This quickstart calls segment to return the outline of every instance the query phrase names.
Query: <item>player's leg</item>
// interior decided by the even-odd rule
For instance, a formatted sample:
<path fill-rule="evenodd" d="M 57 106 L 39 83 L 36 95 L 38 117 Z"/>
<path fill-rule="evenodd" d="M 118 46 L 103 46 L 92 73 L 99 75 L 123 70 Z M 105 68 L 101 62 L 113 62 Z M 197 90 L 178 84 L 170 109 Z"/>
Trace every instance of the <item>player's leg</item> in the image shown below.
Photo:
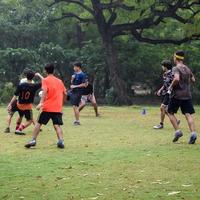
<path fill-rule="evenodd" d="M 188 123 L 189 128 L 192 134 L 193 131 L 194 133 L 195 131 L 195 125 L 194 120 L 192 115 L 188 113 L 187 114 L 186 112 L 185 117 Z"/>
<path fill-rule="evenodd" d="M 179 126 L 177 122 L 177 120 L 174 114 L 175 113 L 169 113 L 168 115 L 171 123 L 173 126 L 175 130 L 175 131 L 179 130 Z"/>
<path fill-rule="evenodd" d="M 79 106 L 75 105 L 73 107 L 75 119 L 74 125 L 80 125 L 80 117 Z"/>
<path fill-rule="evenodd" d="M 164 127 L 164 123 L 166 111 L 166 106 L 163 104 L 161 104 L 160 109 L 160 124 L 157 125 L 152 128 L 157 129 L 163 129 Z"/>
<path fill-rule="evenodd" d="M 92 104 L 93 105 L 96 117 L 99 117 L 100 115 L 98 111 L 98 107 L 96 99 L 93 93 L 92 95 L 90 95 L 89 99 Z"/>
<path fill-rule="evenodd" d="M 173 126 L 175 130 L 175 135 L 173 141 L 173 142 L 177 142 L 179 139 L 179 138 L 183 136 L 183 134 L 181 130 L 179 128 L 179 124 L 176 117 L 175 116 L 175 112 L 176 114 L 180 106 L 181 102 L 182 101 L 173 98 L 171 99 L 170 99 L 168 107 L 168 114 L 170 121 Z"/>
<path fill-rule="evenodd" d="M 34 120 L 33 118 L 32 123 L 35 128 L 36 123 L 37 123 L 35 119 Z M 42 132 L 42 129 L 40 129 L 40 132 Z"/>
<path fill-rule="evenodd" d="M 63 125 L 62 114 L 63 113 L 51 113 L 51 118 L 53 122 L 54 128 L 56 132 L 58 140 L 57 145 L 58 148 L 64 148 L 64 144 L 63 133 L 61 126 Z"/>
<path fill-rule="evenodd" d="M 15 130 L 17 130 L 20 126 L 20 125 L 22 122 L 23 117 L 22 117 L 19 115 L 16 122 L 16 126 Z"/>
<path fill-rule="evenodd" d="M 81 112 L 86 105 L 87 98 L 84 94 L 84 96 L 82 96 L 80 105 L 79 106 L 79 112 Z"/>
<path fill-rule="evenodd" d="M 41 112 L 38 118 L 38 121 L 37 121 L 33 131 L 32 138 L 32 140 L 28 142 L 25 146 L 27 148 L 29 148 L 36 145 L 36 140 L 40 132 L 40 130 L 42 126 L 42 125 L 46 125 L 50 119 L 51 118 L 50 114 L 46 112 L 42 112 L 42 114 Z"/>
<path fill-rule="evenodd" d="M 26 117 L 26 122 L 23 124 L 22 122 L 19 127 L 15 132 L 15 134 L 21 135 L 25 135 L 26 134 L 22 132 L 22 131 L 31 125 L 33 121 L 33 115 L 32 110 L 25 110 L 24 113 L 25 119 Z"/>
<path fill-rule="evenodd" d="M 63 133 L 62 129 L 60 125 L 54 125 L 54 128 L 56 132 L 58 140 L 57 147 L 60 148 L 64 148 L 64 144 Z"/>
<path fill-rule="evenodd" d="M 75 126 L 80 125 L 80 116 L 79 107 L 81 100 L 82 95 L 79 93 L 72 93 L 71 98 L 71 102 L 73 106 L 74 113 L 75 119 L 74 124 Z"/>
<path fill-rule="evenodd" d="M 10 111 L 8 111 L 8 114 L 6 122 L 7 120 L 7 127 L 4 132 L 6 133 L 10 133 L 10 128 L 12 119 L 15 112 L 18 111 L 17 105 L 13 105 Z"/>
<path fill-rule="evenodd" d="M 160 108 L 160 124 L 159 124 L 155 126 L 154 125 L 154 129 L 162 129 L 164 128 L 164 124 L 165 116 L 167 113 L 167 111 L 166 110 L 169 103 L 169 96 L 167 93 L 166 95 L 162 97 L 162 102 Z"/>
<path fill-rule="evenodd" d="M 6 120 L 7 126 L 4 132 L 6 133 L 10 133 L 10 127 L 13 115 L 12 113 L 8 113 L 7 119 Z"/>
<path fill-rule="evenodd" d="M 193 115 L 195 112 L 192 102 L 192 100 L 184 100 L 182 101 L 181 110 L 183 114 L 184 114 L 188 124 L 191 134 L 189 142 L 189 144 L 194 144 L 196 141 L 197 137 L 196 128 L 195 130 L 195 125 L 193 117 Z"/>
<path fill-rule="evenodd" d="M 28 142 L 25 146 L 26 148 L 30 148 L 31 147 L 36 146 L 36 140 L 40 132 L 40 131 L 42 124 L 41 124 L 37 122 L 36 122 L 33 132 L 32 136 L 32 140 Z"/>

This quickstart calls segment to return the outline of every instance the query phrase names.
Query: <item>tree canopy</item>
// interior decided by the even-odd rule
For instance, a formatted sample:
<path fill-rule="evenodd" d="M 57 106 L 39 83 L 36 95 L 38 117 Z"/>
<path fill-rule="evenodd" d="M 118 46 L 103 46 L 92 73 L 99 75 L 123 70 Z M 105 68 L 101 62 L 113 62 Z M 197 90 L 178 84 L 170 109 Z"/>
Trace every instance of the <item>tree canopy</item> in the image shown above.
<path fill-rule="evenodd" d="M 8 86 L 8 82 L 12 82 L 14 86 L 18 83 L 19 77 L 24 68 L 30 67 L 36 70 L 42 71 L 42 66 L 48 62 L 52 62 L 56 65 L 57 73 L 65 82 L 68 87 L 72 69 L 72 62 L 76 60 L 82 61 L 84 65 L 84 69 L 89 75 L 94 84 L 97 97 L 104 99 L 111 95 L 112 103 L 126 104 L 132 102 L 133 91 L 131 89 L 133 85 L 141 85 L 149 89 L 153 92 L 159 85 L 161 72 L 160 63 L 163 59 L 171 59 L 173 52 L 177 49 L 182 49 L 186 51 L 187 59 L 186 61 L 193 70 L 197 77 L 199 77 L 200 71 L 198 66 L 200 61 L 199 50 L 200 26 L 199 22 L 200 18 L 200 0 L 171 0 L 167 1 L 159 0 L 49 0 L 45 1 L 39 0 L 1 0 L 0 5 L 0 72 L 1 80 L 0 89 L 3 90 Z M 198 82 L 195 92 L 198 94 Z"/>

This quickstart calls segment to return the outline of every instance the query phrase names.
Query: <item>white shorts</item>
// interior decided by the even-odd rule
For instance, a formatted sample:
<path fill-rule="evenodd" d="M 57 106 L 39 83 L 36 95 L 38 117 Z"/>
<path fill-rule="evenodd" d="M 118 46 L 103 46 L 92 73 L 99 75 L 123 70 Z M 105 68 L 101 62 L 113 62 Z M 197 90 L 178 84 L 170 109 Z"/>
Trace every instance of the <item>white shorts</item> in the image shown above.
<path fill-rule="evenodd" d="M 96 100 L 94 94 L 91 94 L 87 95 L 82 95 L 81 102 L 82 104 L 91 103 L 96 103 Z"/>

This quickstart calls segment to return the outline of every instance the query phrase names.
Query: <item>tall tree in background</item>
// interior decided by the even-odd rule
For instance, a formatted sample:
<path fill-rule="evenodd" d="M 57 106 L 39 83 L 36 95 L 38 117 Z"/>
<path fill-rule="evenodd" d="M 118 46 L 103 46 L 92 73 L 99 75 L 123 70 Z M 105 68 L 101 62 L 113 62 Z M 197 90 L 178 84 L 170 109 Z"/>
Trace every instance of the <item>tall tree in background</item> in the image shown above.
<path fill-rule="evenodd" d="M 85 24 L 92 23 L 96 24 L 100 35 L 102 39 L 103 48 L 105 48 L 107 65 L 109 70 L 110 86 L 112 86 L 117 94 L 118 100 L 119 103 L 124 104 L 130 103 L 130 99 L 127 94 L 127 90 L 126 83 L 120 78 L 119 73 L 120 64 L 118 61 L 118 57 L 114 41 L 114 38 L 125 35 L 132 35 L 134 39 L 140 42 L 145 42 L 155 44 L 162 44 L 170 43 L 178 45 L 193 40 L 197 40 L 200 38 L 200 34 L 198 22 L 200 18 L 200 0 L 147 0 L 149 1 L 141 0 L 64 0 L 54 0 L 49 7 L 53 8 L 61 6 L 61 12 L 55 16 L 54 20 L 61 20 L 65 18 L 74 18 Z M 167 34 L 158 35 L 159 29 L 163 27 L 163 23 L 165 30 L 168 25 L 174 24 L 175 29 L 170 31 L 173 33 L 181 29 L 180 34 L 176 34 L 175 38 L 173 34 Z"/>

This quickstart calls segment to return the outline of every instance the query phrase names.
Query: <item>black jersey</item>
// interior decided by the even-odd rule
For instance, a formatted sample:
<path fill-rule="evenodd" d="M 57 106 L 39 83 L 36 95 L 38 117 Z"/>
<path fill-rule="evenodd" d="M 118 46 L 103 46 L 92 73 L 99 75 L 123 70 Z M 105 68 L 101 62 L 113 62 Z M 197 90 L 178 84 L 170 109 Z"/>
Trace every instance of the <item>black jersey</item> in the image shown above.
<path fill-rule="evenodd" d="M 84 95 L 94 94 L 93 93 L 93 85 L 92 84 L 88 84 L 88 85 L 85 89 L 84 87 L 83 94 Z"/>
<path fill-rule="evenodd" d="M 35 83 L 37 84 L 29 83 L 21 83 L 23 84 L 19 84 L 15 92 L 15 96 L 18 96 L 18 102 L 21 104 L 29 104 L 34 102 L 35 95 L 38 89 L 39 90 L 41 87 L 41 83 Z"/>

